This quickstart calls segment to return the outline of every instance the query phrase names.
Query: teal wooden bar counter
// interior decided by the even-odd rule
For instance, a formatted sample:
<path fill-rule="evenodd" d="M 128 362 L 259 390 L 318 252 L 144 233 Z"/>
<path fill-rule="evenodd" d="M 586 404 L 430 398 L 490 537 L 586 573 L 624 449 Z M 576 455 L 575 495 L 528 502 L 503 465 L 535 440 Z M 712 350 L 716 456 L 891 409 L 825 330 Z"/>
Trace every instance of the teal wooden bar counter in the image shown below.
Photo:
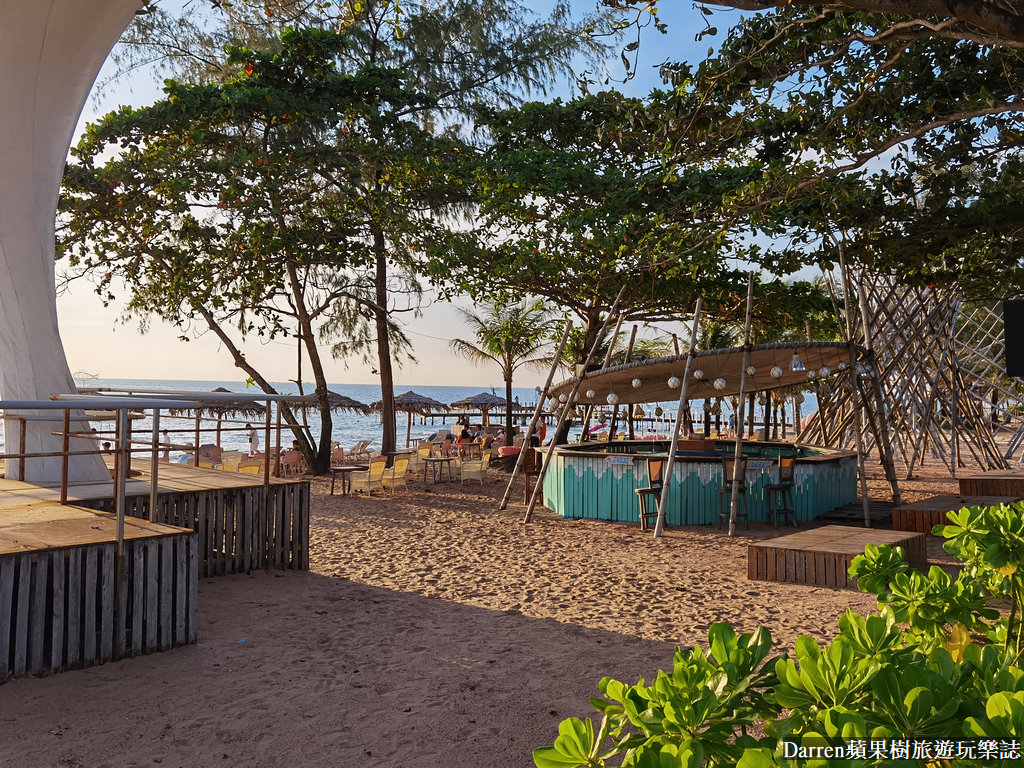
<path fill-rule="evenodd" d="M 544 480 L 544 504 L 565 518 L 585 518 L 638 523 L 639 504 L 634 489 L 647 485 L 647 456 L 653 453 L 667 453 L 668 441 L 617 441 L 612 443 L 572 444 L 556 447 Z M 784 443 L 751 442 L 743 444 L 743 454 L 747 459 L 747 500 L 751 521 L 767 521 L 765 486 L 778 481 L 778 457 L 795 457 L 794 498 L 797 521 L 807 521 L 857 499 L 857 467 L 855 454 L 828 449 Z M 731 440 L 706 441 L 702 451 L 679 451 L 671 465 L 669 497 L 666 512 L 666 524 L 670 526 L 718 524 L 719 490 L 723 483 L 722 458 L 733 455 L 734 445 Z"/>

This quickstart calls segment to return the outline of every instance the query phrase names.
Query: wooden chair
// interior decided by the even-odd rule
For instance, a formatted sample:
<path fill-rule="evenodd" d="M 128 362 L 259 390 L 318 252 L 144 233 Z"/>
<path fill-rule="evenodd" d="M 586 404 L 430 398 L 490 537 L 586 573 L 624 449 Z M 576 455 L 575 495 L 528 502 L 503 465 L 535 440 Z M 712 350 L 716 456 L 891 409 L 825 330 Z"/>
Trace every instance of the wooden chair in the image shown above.
<path fill-rule="evenodd" d="M 467 460 L 460 462 L 460 478 L 463 485 L 467 479 L 478 479 L 482 486 L 487 474 L 487 470 L 491 457 L 491 453 L 485 452 L 479 460 Z"/>
<path fill-rule="evenodd" d="M 383 478 L 386 468 L 386 457 L 379 457 L 373 459 L 368 470 L 364 471 L 351 472 L 351 486 L 353 493 L 357 490 L 364 490 L 369 497 L 374 489 L 384 491 Z"/>
<path fill-rule="evenodd" d="M 736 460 L 732 458 L 723 458 L 723 484 L 720 488 L 719 503 L 719 528 L 723 521 L 730 519 L 730 508 L 723 509 L 723 501 L 728 498 L 728 506 L 731 507 L 731 498 Z M 747 458 L 740 459 L 739 474 L 740 478 L 737 489 L 738 496 L 737 507 L 737 519 L 743 519 L 749 530 L 749 521 L 746 492 L 746 482 L 745 478 Z M 740 509 L 740 502 L 742 502 L 742 509 Z"/>
<path fill-rule="evenodd" d="M 647 530 L 650 526 L 651 521 L 657 521 L 658 507 L 663 486 L 663 470 L 668 457 L 656 456 L 647 458 L 648 486 L 635 488 L 640 508 L 639 515 L 640 527 L 642 531 Z"/>
<path fill-rule="evenodd" d="M 538 457 L 536 449 L 528 447 L 523 449 L 524 453 L 524 458 L 521 473 L 524 479 L 524 504 L 528 504 L 531 492 L 532 491 L 530 477 L 539 478 L 539 469 Z"/>
<path fill-rule="evenodd" d="M 393 467 L 389 470 L 386 470 L 382 477 L 382 485 L 385 490 L 389 489 L 393 491 L 399 486 L 407 490 L 407 477 L 409 470 L 410 462 L 410 458 L 406 456 L 396 457 Z"/>
<path fill-rule="evenodd" d="M 344 448 L 340 446 L 337 446 L 332 449 L 330 459 L 330 467 L 336 467 L 343 466 L 347 461 L 348 458 L 345 454 Z"/>
<path fill-rule="evenodd" d="M 797 526 L 793 493 L 794 481 L 795 458 L 791 457 L 785 458 L 779 457 L 779 481 L 765 486 L 768 520 L 774 527 L 779 528 L 779 517 L 784 521 L 788 517 L 793 526 Z"/>

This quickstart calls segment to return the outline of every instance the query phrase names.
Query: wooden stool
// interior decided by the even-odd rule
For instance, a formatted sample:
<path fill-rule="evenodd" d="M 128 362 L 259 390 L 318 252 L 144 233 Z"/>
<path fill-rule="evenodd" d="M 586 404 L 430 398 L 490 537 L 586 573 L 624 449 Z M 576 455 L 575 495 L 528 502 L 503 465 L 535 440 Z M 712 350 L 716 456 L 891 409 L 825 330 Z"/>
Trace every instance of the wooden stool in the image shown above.
<path fill-rule="evenodd" d="M 723 520 L 729 520 L 731 512 L 731 498 L 733 486 L 734 471 L 736 460 L 726 457 L 723 461 L 723 485 L 720 489 L 719 502 L 719 525 L 721 529 Z M 737 503 L 737 519 L 743 519 L 749 530 L 749 519 L 746 492 L 746 485 L 745 476 L 747 459 L 743 458 L 739 462 L 738 502 L 742 499 L 742 512 Z M 729 496 L 730 504 L 730 509 L 723 509 L 723 498 L 727 495 Z"/>
<path fill-rule="evenodd" d="M 647 530 L 651 520 L 657 520 L 658 514 L 658 504 L 662 492 L 663 484 L 662 474 L 665 461 L 665 457 L 647 458 L 648 482 L 648 487 L 641 487 L 635 489 L 640 507 L 639 515 L 640 527 L 642 531 Z M 653 499 L 654 503 L 653 512 L 648 507 L 648 501 Z"/>
<path fill-rule="evenodd" d="M 768 520 L 774 527 L 779 528 L 779 518 L 788 518 L 795 528 L 797 524 L 795 517 L 795 506 L 793 494 L 793 481 L 795 458 L 779 458 L 779 482 L 765 486 Z"/>

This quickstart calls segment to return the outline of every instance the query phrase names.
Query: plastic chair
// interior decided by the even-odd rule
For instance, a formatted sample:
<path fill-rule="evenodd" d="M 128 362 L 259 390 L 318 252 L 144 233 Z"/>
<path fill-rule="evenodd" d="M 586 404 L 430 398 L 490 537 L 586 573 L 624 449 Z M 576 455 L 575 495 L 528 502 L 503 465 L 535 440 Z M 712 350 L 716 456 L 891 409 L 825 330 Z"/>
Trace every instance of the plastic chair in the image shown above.
<path fill-rule="evenodd" d="M 333 467 L 343 466 L 347 460 L 344 449 L 342 446 L 337 446 L 332 449 L 330 459 L 330 466 Z"/>
<path fill-rule="evenodd" d="M 467 479 L 478 479 L 482 485 L 487 476 L 487 469 L 492 455 L 488 452 L 483 454 L 481 458 L 477 460 L 469 460 L 460 462 L 460 478 L 463 485 Z"/>
<path fill-rule="evenodd" d="M 731 509 L 723 509 L 723 501 L 728 495 L 730 508 L 736 459 L 731 458 L 723 458 L 723 484 L 720 488 L 719 503 L 719 527 L 721 528 L 723 520 L 729 520 Z M 747 529 L 749 529 L 749 520 L 747 504 L 745 475 L 747 463 L 747 458 L 740 459 L 739 474 L 740 479 L 738 483 L 737 519 L 744 519 Z M 742 510 L 740 510 L 740 500 L 742 504 Z"/>
<path fill-rule="evenodd" d="M 656 521 L 658 514 L 658 505 L 663 486 L 663 471 L 666 457 L 648 457 L 647 462 L 648 485 L 644 487 L 639 487 L 635 489 L 640 507 L 639 515 L 640 527 L 642 531 L 647 530 L 652 520 Z M 648 508 L 651 500 L 654 504 L 653 509 Z"/>
<path fill-rule="evenodd" d="M 394 465 L 390 470 L 385 472 L 382 477 L 382 484 L 383 488 L 393 490 L 400 486 L 408 490 L 407 481 L 407 475 L 409 470 L 410 458 L 402 456 L 395 459 Z"/>
<path fill-rule="evenodd" d="M 788 517 L 793 526 L 797 526 L 793 493 L 794 481 L 795 458 L 791 457 L 785 458 L 779 457 L 779 481 L 765 486 L 768 520 L 774 527 L 779 528 L 779 518 L 783 518 L 783 522 Z"/>
<path fill-rule="evenodd" d="M 383 478 L 386 468 L 386 457 L 376 458 L 372 461 L 368 470 L 364 471 L 351 472 L 351 486 L 353 493 L 357 490 L 364 490 L 369 497 L 374 489 L 384 491 Z"/>

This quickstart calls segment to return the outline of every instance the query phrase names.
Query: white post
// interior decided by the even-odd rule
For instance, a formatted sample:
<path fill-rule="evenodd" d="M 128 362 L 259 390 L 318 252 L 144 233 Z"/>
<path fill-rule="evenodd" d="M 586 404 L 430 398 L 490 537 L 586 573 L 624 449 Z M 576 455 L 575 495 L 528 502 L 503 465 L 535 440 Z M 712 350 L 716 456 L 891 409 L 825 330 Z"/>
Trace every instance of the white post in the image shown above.
<path fill-rule="evenodd" d="M 141 0 L 0 0 L 0 155 L 0 398 L 11 400 L 46 400 L 50 394 L 76 391 L 59 335 L 56 308 L 54 262 L 55 216 L 60 185 L 73 132 L 94 79 L 114 43 L 142 4 Z M 25 413 L 33 419 L 21 423 L 13 413 L 4 418 L 6 445 L 19 445 L 23 425 L 26 449 L 31 452 L 60 452 L 61 438 L 49 434 L 60 429 L 60 418 L 41 422 L 44 411 Z M 99 481 L 110 477 L 99 455 L 69 456 L 68 480 Z M 60 457 L 29 461 L 22 480 L 57 480 L 61 475 Z"/>

